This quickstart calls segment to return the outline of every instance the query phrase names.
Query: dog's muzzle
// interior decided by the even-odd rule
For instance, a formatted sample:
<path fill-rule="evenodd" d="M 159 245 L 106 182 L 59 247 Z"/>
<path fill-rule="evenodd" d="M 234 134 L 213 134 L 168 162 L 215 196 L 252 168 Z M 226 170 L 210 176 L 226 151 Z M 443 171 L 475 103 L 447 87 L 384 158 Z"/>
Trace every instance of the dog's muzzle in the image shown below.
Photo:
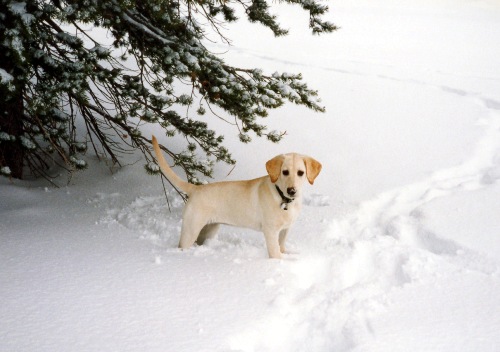
<path fill-rule="evenodd" d="M 275 186 L 282 200 L 280 207 L 283 210 L 288 210 L 288 204 L 289 204 L 294 201 L 294 197 L 290 198 L 286 197 L 279 187 L 277 185 Z M 289 188 L 287 188 L 287 193 L 292 196 L 296 194 L 296 192 L 295 188 L 291 187 Z"/>

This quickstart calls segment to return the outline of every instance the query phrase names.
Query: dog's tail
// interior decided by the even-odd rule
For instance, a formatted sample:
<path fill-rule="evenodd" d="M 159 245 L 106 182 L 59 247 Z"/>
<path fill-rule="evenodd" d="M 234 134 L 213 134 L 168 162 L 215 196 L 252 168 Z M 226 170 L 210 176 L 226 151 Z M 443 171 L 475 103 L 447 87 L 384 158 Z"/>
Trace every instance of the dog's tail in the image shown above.
<path fill-rule="evenodd" d="M 196 185 L 187 182 L 183 180 L 172 170 L 163 156 L 163 155 L 156 138 L 153 134 L 152 138 L 152 142 L 158 163 L 163 173 L 173 185 L 175 187 L 186 193 L 189 196 L 192 191 L 196 188 Z"/>

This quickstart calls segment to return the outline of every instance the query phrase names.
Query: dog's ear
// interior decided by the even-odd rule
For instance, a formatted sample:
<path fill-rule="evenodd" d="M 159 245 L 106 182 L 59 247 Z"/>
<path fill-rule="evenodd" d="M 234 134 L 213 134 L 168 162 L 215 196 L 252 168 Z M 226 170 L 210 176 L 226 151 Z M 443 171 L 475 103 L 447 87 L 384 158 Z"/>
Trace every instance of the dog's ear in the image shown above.
<path fill-rule="evenodd" d="M 309 182 L 311 185 L 313 184 L 315 179 L 321 171 L 322 167 L 321 163 L 310 157 L 306 156 L 305 155 L 304 160 L 306 167 L 306 172 L 307 178 Z"/>
<path fill-rule="evenodd" d="M 266 162 L 266 169 L 271 179 L 271 182 L 274 183 L 278 180 L 279 177 L 281 172 L 281 168 L 284 160 L 284 156 L 283 155 L 279 155 L 270 160 Z"/>

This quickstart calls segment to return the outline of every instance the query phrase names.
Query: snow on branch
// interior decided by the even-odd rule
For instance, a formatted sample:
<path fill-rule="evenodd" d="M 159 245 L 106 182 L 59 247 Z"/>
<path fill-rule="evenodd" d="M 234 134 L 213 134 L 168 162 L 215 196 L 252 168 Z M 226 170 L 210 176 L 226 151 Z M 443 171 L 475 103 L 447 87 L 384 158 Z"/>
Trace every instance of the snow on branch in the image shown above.
<path fill-rule="evenodd" d="M 300 74 L 281 73 L 267 74 L 256 68 L 240 68 L 227 65 L 220 56 L 210 52 L 205 46 L 211 30 L 224 42 L 230 42 L 220 30 L 226 22 L 235 22 L 238 7 L 242 8 L 250 21 L 260 23 L 272 30 L 275 35 L 286 35 L 287 31 L 280 26 L 268 0 L 228 1 L 208 0 L 156 1 L 36 0 L 27 2 L 0 0 L 0 106 L 8 109 L 9 123 L 0 125 L 0 132 L 15 138 L 0 143 L 0 148 L 7 143 L 22 150 L 24 163 L 35 173 L 50 177 L 43 171 L 48 165 L 47 159 L 71 171 L 87 167 L 83 156 L 89 144 L 99 157 L 104 156 L 119 164 L 119 154 L 138 149 L 144 154 L 147 165 L 154 162 L 148 138 L 142 136 L 141 127 L 145 124 L 159 124 L 168 136 L 179 134 L 186 138 L 185 150 L 175 153 L 165 148 L 174 161 L 184 168 L 190 180 L 197 180 L 197 172 L 209 176 L 214 160 L 234 164 L 235 160 L 223 144 L 224 138 L 211 128 L 207 120 L 210 115 L 234 125 L 241 142 L 250 142 L 252 133 L 277 143 L 285 132 L 269 131 L 260 119 L 287 102 L 303 105 L 315 111 L 324 111 L 316 92 L 304 83 Z M 299 4 L 309 15 L 313 33 L 329 32 L 337 28 L 321 19 L 328 9 L 314 0 L 285 0 L 291 4 Z M 0 167 L 10 167 L 14 160 L 0 159 Z M 197 147 L 212 161 L 200 160 Z"/>

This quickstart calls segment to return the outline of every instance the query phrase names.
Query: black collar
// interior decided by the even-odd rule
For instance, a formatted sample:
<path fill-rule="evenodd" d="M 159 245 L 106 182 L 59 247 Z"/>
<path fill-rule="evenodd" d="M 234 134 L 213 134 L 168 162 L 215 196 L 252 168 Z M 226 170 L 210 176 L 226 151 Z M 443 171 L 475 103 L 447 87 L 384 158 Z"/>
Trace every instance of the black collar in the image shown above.
<path fill-rule="evenodd" d="M 288 210 L 288 204 L 294 201 L 294 198 L 290 198 L 286 197 L 279 187 L 276 184 L 275 186 L 282 200 L 281 205 L 280 203 L 280 208 L 284 210 Z"/>

